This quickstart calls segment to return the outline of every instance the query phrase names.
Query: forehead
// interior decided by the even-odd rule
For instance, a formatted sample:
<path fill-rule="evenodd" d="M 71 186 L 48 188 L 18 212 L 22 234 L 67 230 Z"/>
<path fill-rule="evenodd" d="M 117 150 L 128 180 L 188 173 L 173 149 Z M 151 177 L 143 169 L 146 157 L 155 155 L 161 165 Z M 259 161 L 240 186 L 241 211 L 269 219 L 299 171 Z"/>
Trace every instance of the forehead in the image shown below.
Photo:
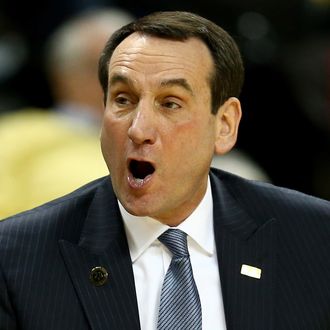
<path fill-rule="evenodd" d="M 131 74 L 138 73 L 151 74 L 155 76 L 164 75 L 184 75 L 193 79 L 201 79 L 204 77 L 208 80 L 212 71 L 213 61 L 209 50 L 205 44 L 200 40 L 196 38 L 190 38 L 184 41 L 171 40 L 147 35 L 142 35 L 138 33 L 133 33 L 121 42 L 115 50 L 110 60 L 109 67 L 109 77 L 113 73 L 126 73 Z"/>

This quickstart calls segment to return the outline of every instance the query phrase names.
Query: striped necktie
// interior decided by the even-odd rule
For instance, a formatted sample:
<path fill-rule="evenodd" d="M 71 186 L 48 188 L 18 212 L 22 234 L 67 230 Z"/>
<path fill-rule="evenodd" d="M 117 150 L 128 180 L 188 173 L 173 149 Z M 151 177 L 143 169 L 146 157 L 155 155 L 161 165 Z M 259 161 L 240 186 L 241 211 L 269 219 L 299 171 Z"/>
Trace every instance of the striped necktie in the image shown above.
<path fill-rule="evenodd" d="M 158 238 L 170 251 L 173 255 L 171 262 L 166 274 L 162 288 L 160 301 L 157 330 L 198 330 L 202 329 L 202 314 L 200 301 L 198 291 L 194 279 L 187 246 L 187 234 L 178 229 L 169 229 Z"/>

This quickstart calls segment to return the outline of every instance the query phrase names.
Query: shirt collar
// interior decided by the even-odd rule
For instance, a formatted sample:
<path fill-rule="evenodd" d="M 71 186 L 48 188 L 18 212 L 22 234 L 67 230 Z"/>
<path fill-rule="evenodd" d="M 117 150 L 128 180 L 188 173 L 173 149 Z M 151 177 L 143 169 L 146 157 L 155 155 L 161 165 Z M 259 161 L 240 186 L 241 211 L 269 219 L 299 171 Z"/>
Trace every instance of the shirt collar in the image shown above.
<path fill-rule="evenodd" d="M 207 189 L 205 195 L 200 203 L 190 216 L 177 227 L 186 233 L 192 239 L 209 255 L 213 254 L 215 249 L 213 225 L 213 202 L 210 181 L 208 177 Z M 132 261 L 134 263 L 139 256 L 164 232 L 170 227 L 152 218 L 135 216 L 126 211 L 119 201 L 118 202 L 120 210 L 124 223 L 127 238 Z"/>

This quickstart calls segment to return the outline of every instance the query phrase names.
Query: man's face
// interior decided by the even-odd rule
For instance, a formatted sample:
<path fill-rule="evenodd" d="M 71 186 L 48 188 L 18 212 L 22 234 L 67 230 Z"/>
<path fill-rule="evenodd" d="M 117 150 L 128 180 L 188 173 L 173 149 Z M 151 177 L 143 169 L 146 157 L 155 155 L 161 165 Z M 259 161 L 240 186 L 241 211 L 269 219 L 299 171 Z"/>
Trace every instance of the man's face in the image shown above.
<path fill-rule="evenodd" d="M 109 64 L 109 87 L 101 138 L 102 151 L 110 172 L 115 193 L 122 204 L 130 213 L 140 216 L 149 216 L 167 224 L 176 225 L 189 216 L 203 198 L 206 188 L 210 163 L 215 149 L 216 131 L 216 116 L 211 114 L 210 78 L 213 67 L 213 62 L 208 49 L 200 40 L 192 38 L 183 42 L 142 35 L 135 33 L 125 39 L 115 50 Z"/>

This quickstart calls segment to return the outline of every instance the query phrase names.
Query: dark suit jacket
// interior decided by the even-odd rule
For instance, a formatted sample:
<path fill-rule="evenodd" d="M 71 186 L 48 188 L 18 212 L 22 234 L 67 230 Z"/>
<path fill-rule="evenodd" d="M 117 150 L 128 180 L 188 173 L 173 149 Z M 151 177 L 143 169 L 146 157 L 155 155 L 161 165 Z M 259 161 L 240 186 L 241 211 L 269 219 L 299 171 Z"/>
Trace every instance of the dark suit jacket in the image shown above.
<path fill-rule="evenodd" d="M 82 330 L 86 329 L 101 330 L 135 330 L 140 329 L 135 288 L 130 256 L 119 210 L 109 178 L 102 178 L 64 197 L 0 223 L 0 329 L 49 330 Z M 307 195 L 261 183 L 253 182 L 213 169 L 210 174 L 214 204 L 214 226 L 225 313 L 228 330 L 299 330 L 330 329 L 330 203 Z M 109 273 L 108 283 L 97 287 L 89 280 L 91 269 L 102 265 Z M 240 274 L 242 263 L 263 269 L 260 280 Z"/>

